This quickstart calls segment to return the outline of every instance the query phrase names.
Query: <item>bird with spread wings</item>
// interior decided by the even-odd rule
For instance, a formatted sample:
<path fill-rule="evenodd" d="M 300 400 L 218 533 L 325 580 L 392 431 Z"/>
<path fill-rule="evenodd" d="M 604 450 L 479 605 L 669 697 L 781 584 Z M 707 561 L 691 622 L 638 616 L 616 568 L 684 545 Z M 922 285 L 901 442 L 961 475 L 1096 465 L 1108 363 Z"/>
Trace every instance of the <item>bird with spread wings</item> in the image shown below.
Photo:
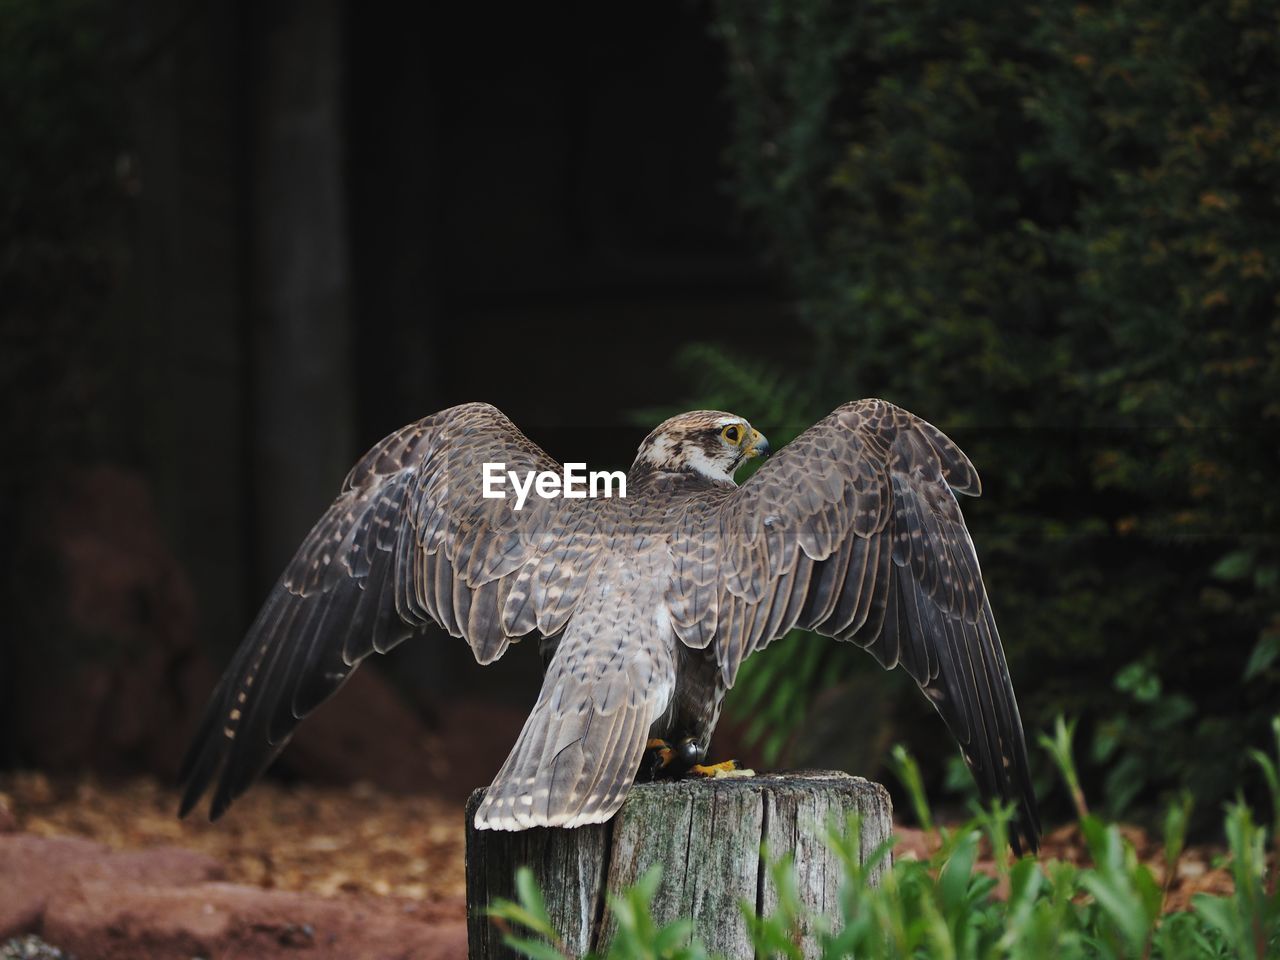
<path fill-rule="evenodd" d="M 714 410 L 685 413 L 665 421 L 645 438 L 627 475 L 626 498 L 529 498 L 520 511 L 508 500 L 482 496 L 482 465 L 502 462 L 511 471 L 558 471 L 560 466 L 494 407 L 474 402 L 435 413 L 386 437 L 357 463 L 272 590 L 221 680 L 182 766 L 184 816 L 212 786 L 211 818 L 219 817 L 281 751 L 300 720 L 339 689 L 361 661 L 435 625 L 467 641 L 480 664 L 492 663 L 516 640 L 537 633 L 548 657 L 541 692 L 517 740 L 475 814 L 476 827 L 503 830 L 596 823 L 610 819 L 643 772 L 699 772 L 723 703 L 745 657 L 799 627 L 867 649 L 886 669 L 900 665 L 915 679 L 954 735 L 984 797 L 1014 805 L 1014 849 L 1036 849 L 1040 830 L 1019 711 L 975 551 L 954 494 L 978 495 L 979 477 L 962 451 L 934 426 L 886 401 L 871 399 L 844 404 L 797 437 L 738 487 L 733 475 L 745 461 L 769 451 L 766 439 L 743 418 Z"/>

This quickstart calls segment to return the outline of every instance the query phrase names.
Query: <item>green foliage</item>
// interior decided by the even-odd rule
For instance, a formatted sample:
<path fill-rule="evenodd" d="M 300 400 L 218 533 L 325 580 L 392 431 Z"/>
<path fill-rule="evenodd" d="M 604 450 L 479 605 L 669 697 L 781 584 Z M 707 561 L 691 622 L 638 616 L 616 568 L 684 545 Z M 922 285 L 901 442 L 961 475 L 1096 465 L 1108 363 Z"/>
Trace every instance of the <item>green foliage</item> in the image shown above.
<path fill-rule="evenodd" d="M 634 884 L 617 895 L 610 894 L 607 899 L 608 908 L 618 924 L 615 938 L 602 954 L 587 954 L 594 960 L 702 960 L 707 954 L 696 942 L 692 942 L 693 922 L 684 918 L 660 927 L 652 918 L 651 905 L 661 879 L 661 867 L 653 867 Z M 535 960 L 562 960 L 570 954 L 554 929 L 530 869 L 522 866 L 517 871 L 515 878 L 519 903 L 499 898 L 489 910 L 489 915 L 506 924 L 520 926 L 541 939 L 532 939 L 509 932 L 504 933 L 503 944 Z"/>
<path fill-rule="evenodd" d="M 1088 813 L 1082 794 L 1078 797 L 1079 822 L 1092 862 L 1087 866 L 1024 857 L 1012 863 L 997 858 L 994 875 L 977 868 L 981 840 L 997 851 L 1006 849 L 1010 811 L 996 809 L 941 835 L 940 849 L 927 860 L 896 861 L 875 887 L 867 879 L 891 849 L 889 840 L 862 862 L 858 818 L 827 835 L 844 868 L 838 923 L 805 916 L 789 856 L 770 865 L 770 876 L 779 893 L 777 909 L 758 917 L 746 903 L 742 908 L 757 956 L 800 958 L 798 930 L 816 929 L 822 958 L 940 958 L 984 960 L 1054 957 L 1096 960 L 1144 957 L 1164 960 L 1263 959 L 1280 950 L 1280 894 L 1276 886 L 1276 860 L 1268 877 L 1265 856 L 1268 829 L 1256 824 L 1247 805 L 1230 804 L 1224 821 L 1235 891 L 1228 895 L 1197 894 L 1189 911 L 1165 912 L 1166 890 L 1115 825 Z M 660 879 L 652 870 L 636 886 L 609 900 L 619 923 L 619 935 L 601 956 L 623 960 L 662 957 L 706 957 L 687 920 L 660 927 L 648 911 Z M 506 944 L 536 960 L 565 957 L 526 869 L 517 877 L 520 904 L 504 902 L 493 909 L 494 915 L 544 938 L 536 941 L 508 934 Z M 1054 737 L 1043 742 L 1073 794 L 1079 790 L 1072 743 L 1074 726 L 1057 718 Z M 1183 849 L 1190 802 L 1185 795 L 1170 807 L 1166 820 L 1164 866 L 1169 877 Z M 1276 773 L 1280 750 L 1280 718 L 1275 719 L 1276 757 L 1257 754 L 1272 790 L 1272 838 L 1280 832 L 1280 786 Z M 898 753 L 906 790 L 928 822 L 927 801 L 911 757 Z M 993 896 L 999 884 L 1008 892 L 1002 899 Z"/>
<path fill-rule="evenodd" d="M 904 786 L 911 800 L 914 812 L 921 827 L 928 832 L 934 829 L 932 817 L 919 767 L 915 760 L 900 743 L 893 748 L 893 759 L 898 777 Z"/>
<path fill-rule="evenodd" d="M 1093 760 L 1107 771 L 1103 778 L 1104 808 L 1110 815 L 1118 816 L 1129 807 L 1133 797 L 1145 787 L 1167 775 L 1168 762 L 1163 749 L 1170 737 L 1178 735 L 1181 727 L 1195 712 L 1194 702 L 1185 695 L 1167 693 L 1151 665 L 1152 657 L 1123 667 L 1112 682 L 1116 690 L 1129 696 L 1131 702 L 1127 709 L 1102 719 L 1095 728 L 1092 753 Z"/>
<path fill-rule="evenodd" d="M 1238 758 L 1266 737 L 1263 718 L 1280 695 L 1280 504 L 1272 488 L 1280 441 L 1280 104 L 1280 8 L 1265 3 L 1128 0 L 1119 4 L 977 4 L 963 0 L 754 3 L 720 0 L 715 29 L 727 49 L 735 134 L 728 157 L 734 192 L 793 291 L 802 377 L 703 348 L 685 359 L 702 374 L 701 396 L 749 416 L 780 441 L 847 399 L 876 394 L 937 422 L 964 447 L 985 477 L 986 497 L 966 504 L 1028 721 L 1035 728 L 1060 711 L 1080 716 L 1095 747 L 1081 776 L 1112 814 L 1190 788 L 1202 818 L 1245 782 L 1252 796 L 1262 783 Z M 768 722 L 794 723 L 795 707 L 850 667 L 767 654 L 746 664 L 742 682 L 784 693 Z"/>

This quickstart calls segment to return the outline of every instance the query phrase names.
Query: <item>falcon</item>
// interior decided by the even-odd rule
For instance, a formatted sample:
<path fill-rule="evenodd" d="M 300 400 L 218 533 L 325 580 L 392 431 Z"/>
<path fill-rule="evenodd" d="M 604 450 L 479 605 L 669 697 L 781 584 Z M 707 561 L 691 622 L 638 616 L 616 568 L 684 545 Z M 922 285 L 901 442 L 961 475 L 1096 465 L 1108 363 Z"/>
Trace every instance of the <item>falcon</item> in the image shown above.
<path fill-rule="evenodd" d="M 500 462 L 512 471 L 560 471 L 560 466 L 492 405 L 472 402 L 433 414 L 386 437 L 359 460 L 276 584 L 221 679 L 182 766 L 184 817 L 211 787 L 210 819 L 217 819 L 282 750 L 299 721 L 338 690 L 360 662 L 434 626 L 466 641 L 481 665 L 497 660 L 516 640 L 537 634 L 546 662 L 541 692 L 517 740 L 475 814 L 476 828 L 514 831 L 537 826 L 572 827 L 609 820 L 639 775 L 717 771 L 702 764 L 726 694 L 746 657 L 798 627 L 859 645 L 887 669 L 900 665 L 914 678 L 951 731 L 984 796 L 1013 806 L 1013 848 L 1036 850 L 1040 829 L 1019 710 L 977 558 L 955 494 L 979 495 L 978 473 L 958 447 L 931 424 L 884 400 L 868 399 L 842 405 L 772 457 L 739 487 L 733 475 L 746 461 L 770 452 L 766 439 L 744 418 L 719 411 L 691 411 L 666 420 L 644 439 L 626 476 L 626 497 L 583 499 L 531 497 L 518 512 L 512 500 L 482 496 L 483 465 Z"/>

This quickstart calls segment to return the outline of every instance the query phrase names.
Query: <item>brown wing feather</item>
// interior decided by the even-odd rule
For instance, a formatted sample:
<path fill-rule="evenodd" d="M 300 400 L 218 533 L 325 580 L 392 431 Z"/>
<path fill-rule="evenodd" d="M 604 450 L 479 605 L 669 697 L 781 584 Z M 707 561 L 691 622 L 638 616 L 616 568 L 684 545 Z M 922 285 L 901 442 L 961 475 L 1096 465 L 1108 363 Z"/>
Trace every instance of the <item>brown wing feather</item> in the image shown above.
<path fill-rule="evenodd" d="M 510 470 L 554 470 L 559 466 L 494 407 L 479 403 L 450 408 L 399 430 L 376 445 L 353 467 L 336 499 L 313 528 L 271 592 L 216 689 L 182 767 L 184 816 L 212 784 L 211 818 L 217 818 L 281 751 L 299 720 L 336 691 L 365 656 L 383 652 L 432 623 L 467 641 L 481 664 L 498 658 L 511 642 L 537 629 L 549 636 L 564 626 L 586 577 L 594 501 L 530 498 L 518 513 L 509 500 L 482 498 L 480 480 L 483 462 L 504 462 Z"/>
<path fill-rule="evenodd" d="M 731 685 L 744 658 L 796 626 L 863 645 L 888 669 L 901 664 L 919 684 L 952 731 L 985 796 L 1015 803 L 1019 811 L 1014 847 L 1038 846 L 1039 824 L 1017 704 L 975 552 L 953 492 L 979 493 L 978 474 L 958 447 L 932 425 L 882 400 L 864 400 L 842 406 L 797 438 L 740 487 L 698 515 L 675 552 L 679 572 L 667 594 L 678 634 L 690 645 L 706 644 L 711 631 L 726 684 Z M 703 601 L 707 581 L 720 584 L 715 596 Z M 723 547 L 699 564 L 710 544 L 718 540 Z"/>

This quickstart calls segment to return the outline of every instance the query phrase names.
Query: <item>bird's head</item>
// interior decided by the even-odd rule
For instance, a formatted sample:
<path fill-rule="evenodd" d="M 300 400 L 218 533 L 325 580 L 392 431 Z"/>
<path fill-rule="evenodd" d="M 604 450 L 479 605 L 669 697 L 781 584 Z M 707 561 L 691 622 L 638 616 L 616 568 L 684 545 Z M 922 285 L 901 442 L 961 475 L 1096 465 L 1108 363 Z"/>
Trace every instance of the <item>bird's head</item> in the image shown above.
<path fill-rule="evenodd" d="M 719 411 L 694 411 L 675 416 L 665 421 L 649 434 L 641 444 L 632 468 L 633 473 L 693 474 L 716 482 L 732 484 L 735 471 L 747 460 L 770 453 L 769 442 L 742 417 Z"/>

